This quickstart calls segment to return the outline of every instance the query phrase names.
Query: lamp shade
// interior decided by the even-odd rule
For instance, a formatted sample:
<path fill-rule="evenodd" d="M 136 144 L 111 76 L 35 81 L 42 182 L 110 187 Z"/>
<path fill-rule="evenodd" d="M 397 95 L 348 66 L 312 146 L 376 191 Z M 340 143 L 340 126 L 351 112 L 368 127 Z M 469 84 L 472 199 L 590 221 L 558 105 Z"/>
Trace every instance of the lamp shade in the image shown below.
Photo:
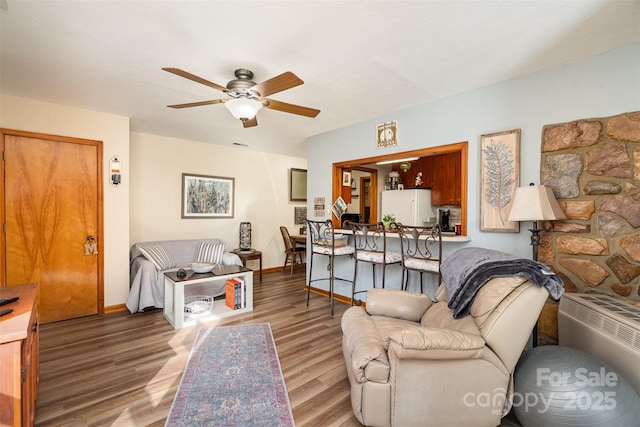
<path fill-rule="evenodd" d="M 245 120 L 249 120 L 254 118 L 259 110 L 262 108 L 263 104 L 256 100 L 242 97 L 238 98 L 234 98 L 226 101 L 224 104 L 226 107 L 236 119 Z"/>
<path fill-rule="evenodd" d="M 513 204 L 508 219 L 510 221 L 527 221 L 554 220 L 567 219 L 554 196 L 552 189 L 543 185 L 536 186 L 531 185 L 526 187 L 520 187 L 516 189 Z"/>

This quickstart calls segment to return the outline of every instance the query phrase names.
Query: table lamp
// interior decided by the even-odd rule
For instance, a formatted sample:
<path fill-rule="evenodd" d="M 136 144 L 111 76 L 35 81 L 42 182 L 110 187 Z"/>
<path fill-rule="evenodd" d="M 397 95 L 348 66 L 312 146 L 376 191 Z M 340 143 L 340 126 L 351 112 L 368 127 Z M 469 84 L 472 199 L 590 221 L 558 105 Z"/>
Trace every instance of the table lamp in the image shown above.
<path fill-rule="evenodd" d="M 240 249 L 246 251 L 251 250 L 251 222 L 241 222 L 239 230 L 239 245 Z"/>
<path fill-rule="evenodd" d="M 516 189 L 514 199 L 511 210 L 508 217 L 508 221 L 533 221 L 533 228 L 528 230 L 532 232 L 531 239 L 531 244 L 533 247 L 533 260 L 538 261 L 538 249 L 540 242 L 538 223 L 541 220 L 554 220 L 567 219 L 554 196 L 552 189 L 543 185 L 536 186 L 532 183 L 527 187 L 520 187 Z"/>

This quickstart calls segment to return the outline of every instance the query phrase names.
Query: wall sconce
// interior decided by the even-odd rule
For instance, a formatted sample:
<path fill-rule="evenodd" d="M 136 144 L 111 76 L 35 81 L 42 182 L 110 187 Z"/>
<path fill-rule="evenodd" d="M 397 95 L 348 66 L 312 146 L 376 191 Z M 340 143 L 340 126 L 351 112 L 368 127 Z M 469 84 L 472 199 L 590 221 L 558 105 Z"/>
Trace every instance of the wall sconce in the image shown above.
<path fill-rule="evenodd" d="M 110 181 L 113 186 L 118 186 L 121 182 L 121 163 L 117 156 L 114 156 L 110 161 Z"/>

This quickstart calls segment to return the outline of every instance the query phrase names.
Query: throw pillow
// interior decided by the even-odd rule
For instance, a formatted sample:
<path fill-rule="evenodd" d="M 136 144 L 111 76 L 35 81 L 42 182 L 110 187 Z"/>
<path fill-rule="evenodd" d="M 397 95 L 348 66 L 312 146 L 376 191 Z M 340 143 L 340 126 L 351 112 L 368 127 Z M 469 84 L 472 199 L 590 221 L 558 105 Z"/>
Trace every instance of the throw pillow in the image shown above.
<path fill-rule="evenodd" d="M 214 244 L 201 241 L 198 246 L 195 262 L 209 262 L 217 264 L 221 264 L 223 260 L 223 255 L 226 250 L 226 243 L 218 243 Z"/>
<path fill-rule="evenodd" d="M 151 245 L 149 246 L 140 247 L 140 251 L 146 259 L 148 259 L 155 267 L 159 271 L 160 271 L 175 267 L 176 265 L 174 260 L 164 247 L 160 245 Z"/>

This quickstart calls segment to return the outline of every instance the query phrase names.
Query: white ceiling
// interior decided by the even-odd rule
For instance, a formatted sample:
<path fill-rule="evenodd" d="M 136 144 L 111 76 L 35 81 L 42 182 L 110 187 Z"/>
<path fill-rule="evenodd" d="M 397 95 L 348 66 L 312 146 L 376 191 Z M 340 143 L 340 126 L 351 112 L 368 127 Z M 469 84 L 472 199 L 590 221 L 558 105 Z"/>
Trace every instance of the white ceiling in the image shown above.
<path fill-rule="evenodd" d="M 227 145 L 239 142 L 257 150 L 306 157 L 306 138 L 417 105 L 602 53 L 626 45 L 640 42 L 640 1 L 518 1 L 135 1 L 62 1 L 0 0 L 0 89 L 2 93 L 130 117 L 132 131 Z M 291 70 L 306 84 L 270 96 L 274 99 L 322 110 L 315 119 L 264 109 L 258 113 L 258 127 L 245 129 L 221 104 L 177 110 L 165 105 L 227 97 L 219 91 L 160 70 L 163 66 L 180 68 L 224 86 L 238 67 L 253 70 L 256 83 Z"/>

